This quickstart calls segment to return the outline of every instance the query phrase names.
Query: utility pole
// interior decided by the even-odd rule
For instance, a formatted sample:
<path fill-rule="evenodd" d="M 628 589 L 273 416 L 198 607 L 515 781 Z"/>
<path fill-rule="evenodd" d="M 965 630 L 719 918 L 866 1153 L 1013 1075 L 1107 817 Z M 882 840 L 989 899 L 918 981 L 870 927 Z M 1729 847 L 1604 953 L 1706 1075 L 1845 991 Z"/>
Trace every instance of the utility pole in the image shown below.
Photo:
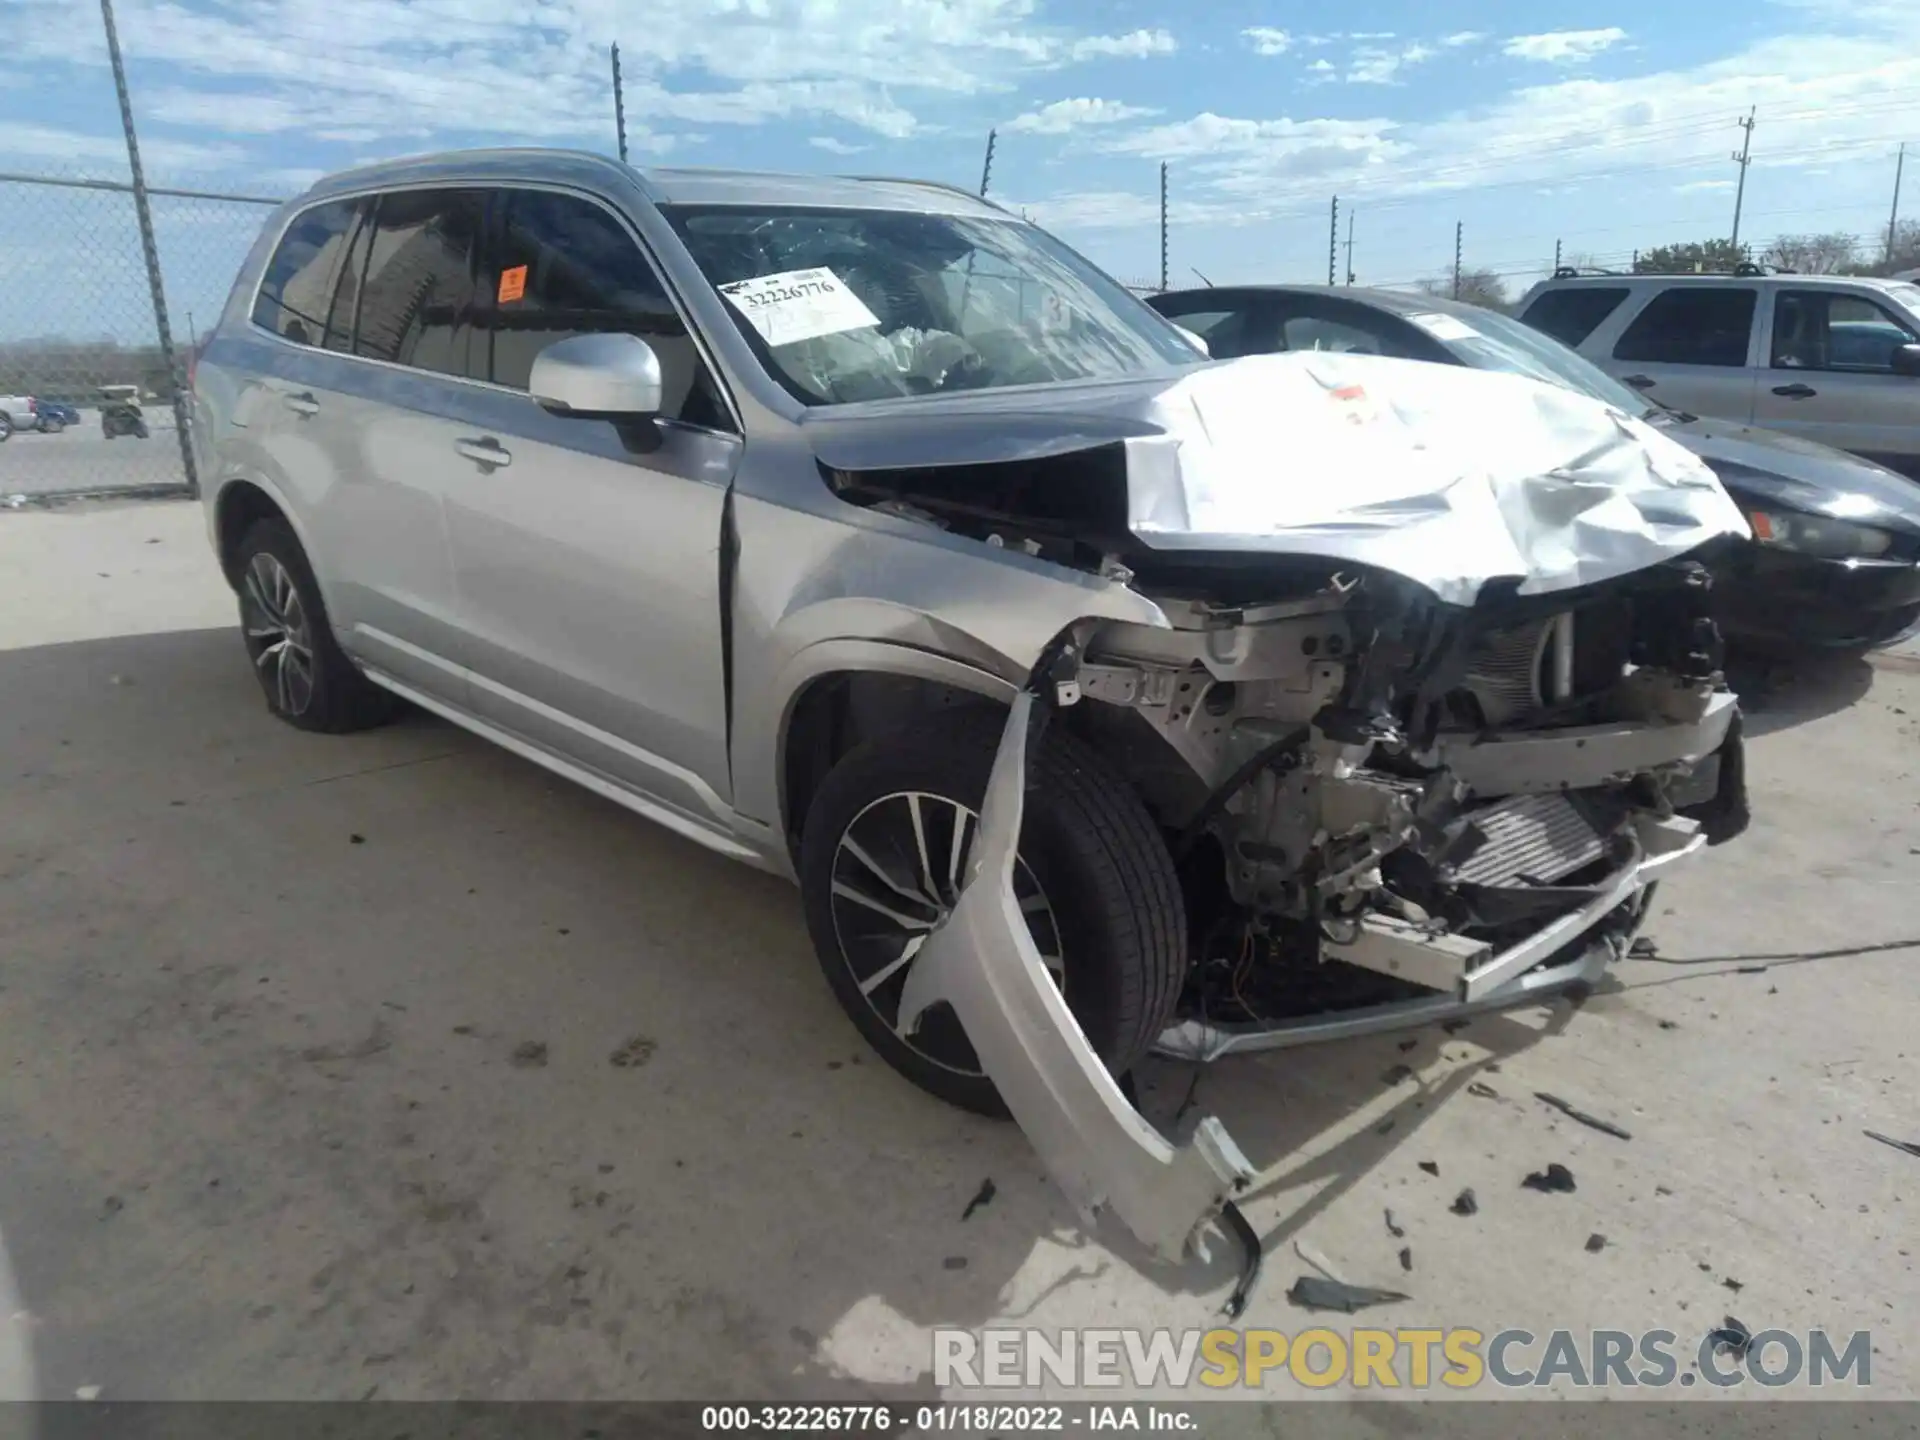
<path fill-rule="evenodd" d="M 1562 243 L 1560 239 L 1556 239 L 1553 270 L 1556 275 L 1562 267 Z"/>
<path fill-rule="evenodd" d="M 986 147 L 979 193 L 983 198 L 988 192 L 997 136 L 997 131 L 990 129 Z"/>
<path fill-rule="evenodd" d="M 1328 275 L 1327 283 L 1330 287 L 1336 283 L 1337 259 L 1339 228 L 1339 201 L 1337 195 L 1332 198 L 1330 217 Z"/>
<path fill-rule="evenodd" d="M 1738 123 L 1744 132 L 1742 149 L 1731 157 L 1739 168 L 1731 241 L 1732 246 L 1737 252 L 1739 245 L 1739 235 L 1744 193 L 1744 185 L 1750 163 L 1752 134 L 1755 123 L 1755 110 L 1750 107 L 1749 115 Z"/>
<path fill-rule="evenodd" d="M 150 207 L 111 0 L 100 0 L 101 13 L 126 143 L 135 208 L 161 357 L 168 378 L 185 483 L 190 496 L 200 494 L 182 375 L 174 349 Z"/>
<path fill-rule="evenodd" d="M 1463 221 L 1457 221 L 1453 271 L 1452 298 L 1458 300 L 1460 296 L 1462 283 Z"/>
<path fill-rule="evenodd" d="M 1347 237 L 1345 243 L 1346 260 L 1345 269 L 1345 284 L 1350 287 L 1356 282 L 1353 266 L 1354 231 L 1354 212 L 1350 207 L 1347 218 Z"/>
<path fill-rule="evenodd" d="M 628 158 L 628 149 L 624 117 L 624 103 L 620 61 L 617 43 L 610 46 L 613 91 L 615 107 L 617 141 L 619 158 L 624 164 Z"/>
<path fill-rule="evenodd" d="M 1904 164 L 1905 143 L 1901 142 L 1896 167 L 1892 206 L 1886 246 L 1886 264 L 1890 269 L 1894 258 L 1897 224 L 1899 216 L 1900 193 Z"/>
<path fill-rule="evenodd" d="M 1163 161 L 1160 166 L 1160 290 L 1163 294 L 1169 287 L 1168 202 L 1168 164 Z"/>

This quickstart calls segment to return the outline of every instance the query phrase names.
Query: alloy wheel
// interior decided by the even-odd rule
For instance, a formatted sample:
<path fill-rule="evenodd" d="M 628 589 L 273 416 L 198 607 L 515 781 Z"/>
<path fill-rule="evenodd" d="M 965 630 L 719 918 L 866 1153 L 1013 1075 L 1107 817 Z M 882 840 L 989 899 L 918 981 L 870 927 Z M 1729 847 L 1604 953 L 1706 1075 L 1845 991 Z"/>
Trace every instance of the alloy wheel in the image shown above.
<path fill-rule="evenodd" d="M 933 1006 L 913 1032 L 900 1033 L 898 1017 L 907 974 L 923 945 L 956 904 L 978 823 L 978 813 L 951 798 L 921 790 L 888 794 L 868 804 L 849 822 L 836 847 L 832 872 L 832 915 L 840 955 L 861 995 L 881 1021 L 926 1060 L 958 1074 L 977 1077 L 985 1073 L 957 1018 L 948 1005 Z M 1044 965 L 1064 993 L 1066 984 L 1061 927 L 1047 896 L 1023 858 L 1017 858 L 1014 891 Z"/>
<path fill-rule="evenodd" d="M 289 716 L 303 715 L 313 700 L 314 666 L 311 625 L 292 575 L 276 557 L 264 551 L 254 555 L 242 580 L 242 612 L 247 648 L 275 709 Z"/>

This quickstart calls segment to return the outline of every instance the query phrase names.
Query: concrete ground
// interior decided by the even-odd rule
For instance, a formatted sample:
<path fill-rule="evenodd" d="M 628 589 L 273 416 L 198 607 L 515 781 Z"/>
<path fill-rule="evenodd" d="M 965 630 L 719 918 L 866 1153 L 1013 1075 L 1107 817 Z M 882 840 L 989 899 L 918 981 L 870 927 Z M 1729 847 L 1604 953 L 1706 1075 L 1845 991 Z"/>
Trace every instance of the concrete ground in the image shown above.
<path fill-rule="evenodd" d="M 150 504 L 0 515 L 0 1224 L 18 1292 L 5 1333 L 41 1395 L 129 1397 L 928 1397 L 931 1326 L 1214 1325 L 1231 1277 L 1225 1264 L 1158 1267 L 1113 1228 L 1084 1229 L 1039 1171 L 1019 1131 L 943 1109 L 869 1056 L 816 973 L 794 895 L 433 719 L 355 737 L 310 737 L 270 720 L 255 689 L 193 506 Z M 1411 1292 L 1358 1323 L 1676 1330 L 1688 1345 L 1731 1312 L 1752 1328 L 1872 1330 L 1875 1395 L 1920 1396 L 1920 1160 L 1863 1137 L 1865 1128 L 1915 1140 L 1920 948 L 1862 950 L 1920 935 L 1920 656 L 1756 676 L 1750 691 L 1755 829 L 1664 887 L 1651 932 L 1660 950 L 1588 1003 L 1215 1066 L 1197 1090 L 1267 1174 L 1246 1208 L 1270 1255 L 1246 1325 L 1312 1324 L 1283 1298 L 1309 1250 L 1352 1280 Z M 1168 1124 L 1191 1072 L 1161 1064 L 1144 1076 L 1146 1109 Z M 1624 1124 L 1630 1142 L 1586 1129 L 1535 1102 L 1542 1090 Z M 1575 1172 L 1575 1194 L 1538 1194 L 1518 1182 L 1554 1160 Z M 1463 1186 L 1477 1190 L 1477 1215 L 1448 1213 Z M 996 1197 L 963 1216 L 988 1177 Z"/>
<path fill-rule="evenodd" d="M 102 435 L 97 409 L 80 408 L 81 422 L 53 435 L 20 430 L 0 445 L 0 507 L 16 496 L 32 497 L 74 492 L 113 491 L 142 487 L 177 487 L 183 484 L 183 467 L 173 413 L 169 406 L 149 405 L 143 407 L 150 433 L 147 439 L 121 435 L 109 440 Z"/>

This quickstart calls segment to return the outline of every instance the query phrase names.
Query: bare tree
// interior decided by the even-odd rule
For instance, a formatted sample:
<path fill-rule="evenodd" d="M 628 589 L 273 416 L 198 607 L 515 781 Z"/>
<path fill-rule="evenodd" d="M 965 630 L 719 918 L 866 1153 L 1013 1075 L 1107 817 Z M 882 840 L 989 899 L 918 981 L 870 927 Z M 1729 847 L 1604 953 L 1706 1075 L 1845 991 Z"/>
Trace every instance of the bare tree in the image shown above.
<path fill-rule="evenodd" d="M 1455 282 L 1452 274 L 1424 278 L 1415 282 L 1420 290 L 1439 297 L 1456 298 L 1463 302 L 1497 310 L 1505 310 L 1511 302 L 1503 279 L 1491 269 L 1476 268 L 1461 270 L 1457 298 L 1455 291 Z"/>
<path fill-rule="evenodd" d="M 1817 234 L 1777 236 L 1761 254 L 1763 262 L 1776 268 L 1804 274 L 1832 274 L 1856 268 L 1862 240 L 1856 235 L 1842 231 Z"/>

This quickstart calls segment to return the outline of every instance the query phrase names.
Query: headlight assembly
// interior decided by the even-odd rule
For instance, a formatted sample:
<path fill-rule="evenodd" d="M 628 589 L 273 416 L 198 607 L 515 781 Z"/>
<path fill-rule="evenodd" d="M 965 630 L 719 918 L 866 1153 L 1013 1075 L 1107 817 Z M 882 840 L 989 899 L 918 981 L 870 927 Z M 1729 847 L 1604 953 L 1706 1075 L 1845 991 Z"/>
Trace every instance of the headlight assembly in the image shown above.
<path fill-rule="evenodd" d="M 1875 558 L 1884 555 L 1892 546 L 1892 536 L 1885 531 L 1840 520 L 1797 512 L 1755 509 L 1747 513 L 1755 540 L 1762 544 L 1828 559 Z"/>

